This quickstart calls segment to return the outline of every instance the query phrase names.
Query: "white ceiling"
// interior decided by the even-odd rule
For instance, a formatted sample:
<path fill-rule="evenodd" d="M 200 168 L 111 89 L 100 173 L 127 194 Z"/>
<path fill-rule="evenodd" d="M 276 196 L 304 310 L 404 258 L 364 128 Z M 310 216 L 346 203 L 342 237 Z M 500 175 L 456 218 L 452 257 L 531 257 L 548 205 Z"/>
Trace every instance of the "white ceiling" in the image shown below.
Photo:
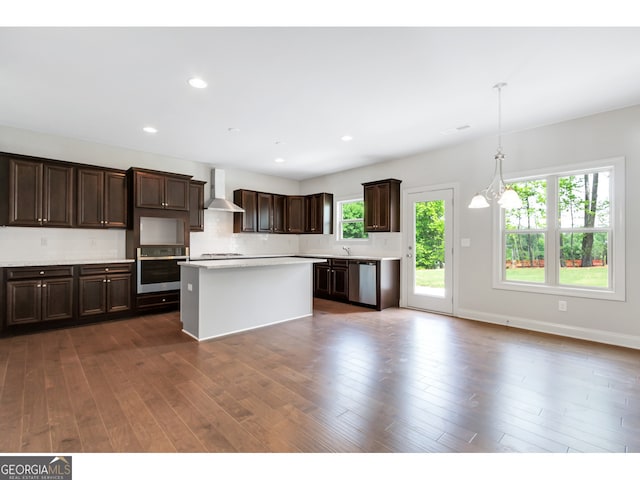
<path fill-rule="evenodd" d="M 372 27 L 264 28 L 214 27 L 192 28 L 40 28 L 0 27 L 0 124 L 139 150 L 231 168 L 240 168 L 299 180 L 409 155 L 496 133 L 498 99 L 492 87 L 497 82 L 509 83 L 503 92 L 503 126 L 505 133 L 516 131 L 640 103 L 640 28 L 528 28 Z M 191 76 L 200 76 L 210 84 L 206 90 L 195 90 L 186 83 Z M 153 125 L 160 131 L 153 136 L 142 131 L 144 125 Z M 346 144 L 339 138 L 346 133 L 355 138 Z M 456 133 L 449 132 L 464 124 L 472 127 Z M 285 158 L 285 163 L 275 164 L 275 157 Z"/>

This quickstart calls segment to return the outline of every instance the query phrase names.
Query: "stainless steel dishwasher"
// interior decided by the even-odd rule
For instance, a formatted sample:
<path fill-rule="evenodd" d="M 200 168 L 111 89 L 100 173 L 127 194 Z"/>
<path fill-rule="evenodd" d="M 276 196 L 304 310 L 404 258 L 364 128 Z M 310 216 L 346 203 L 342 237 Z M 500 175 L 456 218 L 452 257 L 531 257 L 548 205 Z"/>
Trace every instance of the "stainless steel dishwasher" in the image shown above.
<path fill-rule="evenodd" d="M 355 302 L 376 306 L 377 304 L 377 289 L 376 285 L 377 265 L 375 261 L 366 261 L 350 260 L 349 265 L 349 300 Z"/>

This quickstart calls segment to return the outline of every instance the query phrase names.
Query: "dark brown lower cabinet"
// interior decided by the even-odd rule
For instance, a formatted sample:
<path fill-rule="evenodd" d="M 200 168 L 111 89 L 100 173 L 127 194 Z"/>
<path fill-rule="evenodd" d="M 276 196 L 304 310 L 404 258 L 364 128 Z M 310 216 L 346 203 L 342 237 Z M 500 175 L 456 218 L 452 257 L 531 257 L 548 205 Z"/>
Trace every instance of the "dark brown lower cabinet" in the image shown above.
<path fill-rule="evenodd" d="M 132 300 L 131 287 L 132 277 L 130 263 L 123 264 L 100 264 L 84 265 L 80 267 L 80 275 L 78 281 L 79 317 L 83 318 L 98 315 L 113 314 L 131 310 Z"/>
<path fill-rule="evenodd" d="M 79 315 L 82 317 L 94 315 L 126 311 L 130 310 L 131 306 L 131 274 L 121 274 L 119 275 L 87 276 L 79 278 Z"/>
<path fill-rule="evenodd" d="M 314 295 L 320 297 L 329 298 L 339 300 L 348 300 L 348 288 L 349 284 L 348 277 L 348 260 L 332 259 L 328 259 L 327 263 L 315 264 L 314 271 Z"/>
<path fill-rule="evenodd" d="M 180 296 L 180 291 L 167 291 L 167 292 L 143 294 L 137 296 L 136 305 L 138 312 L 162 309 L 172 309 L 179 306 Z"/>
<path fill-rule="evenodd" d="M 6 322 L 8 326 L 59 320 L 73 319 L 73 277 L 67 278 L 44 278 L 10 281 L 6 282 L 6 294 L 7 312 Z"/>
<path fill-rule="evenodd" d="M 33 267 L 15 267 L 0 269 L 1 277 L 4 281 L 2 291 L 6 308 L 0 317 L 3 333 L 25 333 L 30 331 L 117 318 L 125 316 L 132 311 L 132 262 L 107 264 L 91 264 Z"/>
<path fill-rule="evenodd" d="M 374 259 L 366 260 L 360 258 L 356 260 L 328 258 L 326 263 L 318 263 L 314 265 L 314 296 L 327 299 L 351 303 L 381 310 L 390 307 L 395 307 L 399 306 L 400 288 L 400 261 L 391 259 L 378 260 Z M 361 278 L 358 274 L 358 264 L 364 262 L 375 266 L 375 295 L 371 296 L 376 299 L 365 302 L 357 295 Z M 355 295 L 350 295 L 350 289 L 355 287 Z M 355 266 L 353 275 L 348 271 Z"/>

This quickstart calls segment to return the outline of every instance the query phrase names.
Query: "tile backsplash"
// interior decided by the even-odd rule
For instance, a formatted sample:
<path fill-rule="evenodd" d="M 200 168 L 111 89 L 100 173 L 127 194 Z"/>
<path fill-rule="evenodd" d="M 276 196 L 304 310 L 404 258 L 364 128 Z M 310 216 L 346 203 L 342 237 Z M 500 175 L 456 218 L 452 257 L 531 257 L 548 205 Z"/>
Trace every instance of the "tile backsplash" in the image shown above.
<path fill-rule="evenodd" d="M 122 230 L 77 229 L 26 227 L 0 227 L 0 262 L 23 261 L 47 261 L 58 260 L 62 261 L 77 260 L 113 260 L 125 258 L 126 232 Z"/>

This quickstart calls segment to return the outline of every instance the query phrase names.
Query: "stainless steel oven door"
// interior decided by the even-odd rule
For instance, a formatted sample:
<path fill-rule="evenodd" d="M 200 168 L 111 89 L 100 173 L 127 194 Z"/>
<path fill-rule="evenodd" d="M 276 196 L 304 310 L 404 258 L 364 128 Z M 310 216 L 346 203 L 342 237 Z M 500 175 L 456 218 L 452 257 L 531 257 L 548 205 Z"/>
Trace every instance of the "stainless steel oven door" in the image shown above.
<path fill-rule="evenodd" d="M 174 256 L 170 257 L 139 257 L 137 261 L 137 294 L 146 293 L 159 292 L 180 289 L 180 267 L 178 263 L 186 260 L 189 256 Z"/>

